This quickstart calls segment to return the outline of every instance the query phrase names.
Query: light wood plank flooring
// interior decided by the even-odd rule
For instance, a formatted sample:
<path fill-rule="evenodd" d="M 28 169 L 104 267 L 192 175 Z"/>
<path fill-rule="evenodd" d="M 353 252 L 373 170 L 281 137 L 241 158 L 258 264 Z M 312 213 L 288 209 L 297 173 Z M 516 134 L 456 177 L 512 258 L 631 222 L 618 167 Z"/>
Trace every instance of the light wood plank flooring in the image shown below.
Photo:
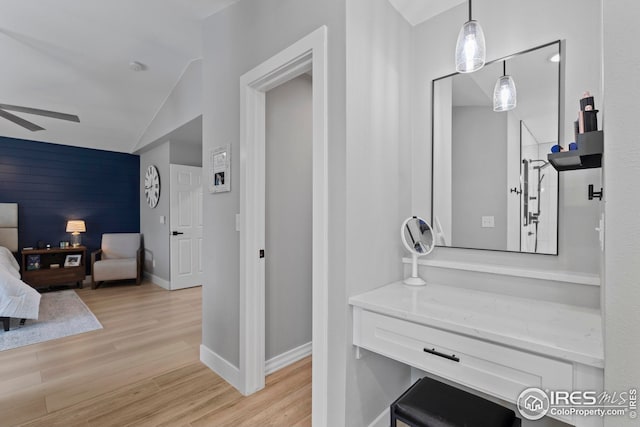
<path fill-rule="evenodd" d="M 104 329 L 7 351 L 0 352 L 0 426 L 59 427 L 144 426 L 208 427 L 213 426 L 309 426 L 311 422 L 311 357 L 304 359 L 267 377 L 267 388 L 251 396 L 244 397 L 214 373 L 199 362 L 199 347 L 201 340 L 201 288 L 195 288 L 170 292 L 145 281 L 141 286 L 128 285 L 76 290 L 103 325 Z"/>

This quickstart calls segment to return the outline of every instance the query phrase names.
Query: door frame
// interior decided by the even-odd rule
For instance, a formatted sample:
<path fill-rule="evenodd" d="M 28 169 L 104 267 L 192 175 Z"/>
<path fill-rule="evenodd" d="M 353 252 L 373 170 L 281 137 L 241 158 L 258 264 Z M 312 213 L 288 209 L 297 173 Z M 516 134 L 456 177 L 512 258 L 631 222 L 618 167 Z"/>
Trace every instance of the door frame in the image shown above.
<path fill-rule="evenodd" d="M 312 424 L 317 427 L 327 425 L 328 331 L 328 219 L 327 58 L 327 26 L 322 26 L 245 74 L 240 79 L 241 126 L 240 133 L 240 360 L 241 393 L 248 395 L 265 387 L 265 292 L 264 259 L 258 257 L 259 250 L 265 247 L 265 119 L 266 109 L 265 92 L 311 70 L 313 75 L 312 91 L 313 121 L 312 154 L 312 330 Z"/>

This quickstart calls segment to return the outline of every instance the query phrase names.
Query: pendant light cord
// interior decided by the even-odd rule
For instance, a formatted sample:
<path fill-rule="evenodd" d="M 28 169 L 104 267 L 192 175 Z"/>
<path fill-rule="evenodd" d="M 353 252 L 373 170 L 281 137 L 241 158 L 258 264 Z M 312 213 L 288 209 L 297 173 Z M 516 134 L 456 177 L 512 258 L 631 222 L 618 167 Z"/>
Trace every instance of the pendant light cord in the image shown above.
<path fill-rule="evenodd" d="M 469 8 L 469 21 L 473 20 L 472 19 L 472 0 L 469 0 L 468 4 Z"/>
<path fill-rule="evenodd" d="M 507 60 L 503 61 L 503 76 L 506 76 L 506 61 Z"/>

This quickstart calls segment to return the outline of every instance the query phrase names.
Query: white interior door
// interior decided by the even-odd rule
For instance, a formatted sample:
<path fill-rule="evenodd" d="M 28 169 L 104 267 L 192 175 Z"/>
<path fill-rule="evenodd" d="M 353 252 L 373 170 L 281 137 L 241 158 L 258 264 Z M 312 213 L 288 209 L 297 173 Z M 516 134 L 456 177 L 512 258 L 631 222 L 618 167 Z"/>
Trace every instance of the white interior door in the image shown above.
<path fill-rule="evenodd" d="M 202 285 L 202 265 L 203 211 L 202 168 L 198 167 L 178 165 L 171 164 L 170 169 L 171 180 L 170 185 L 170 209 L 171 241 L 170 245 L 171 259 L 171 278 L 170 289 L 173 290 Z"/>

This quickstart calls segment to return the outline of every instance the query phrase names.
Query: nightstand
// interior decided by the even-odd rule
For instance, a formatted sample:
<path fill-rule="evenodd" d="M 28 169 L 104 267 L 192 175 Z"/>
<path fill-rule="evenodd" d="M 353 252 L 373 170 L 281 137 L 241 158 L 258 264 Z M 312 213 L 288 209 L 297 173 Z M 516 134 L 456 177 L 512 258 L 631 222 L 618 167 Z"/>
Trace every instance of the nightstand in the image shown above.
<path fill-rule="evenodd" d="M 35 288 L 74 283 L 81 289 L 86 275 L 86 247 L 80 245 L 79 247 L 40 249 L 29 249 L 21 251 L 22 262 L 21 267 L 22 280 L 28 284 Z M 65 261 L 68 255 L 80 255 L 80 264 L 77 266 L 64 267 Z M 35 261 L 39 256 L 39 263 L 36 265 Z M 58 267 L 54 267 L 57 263 Z"/>

